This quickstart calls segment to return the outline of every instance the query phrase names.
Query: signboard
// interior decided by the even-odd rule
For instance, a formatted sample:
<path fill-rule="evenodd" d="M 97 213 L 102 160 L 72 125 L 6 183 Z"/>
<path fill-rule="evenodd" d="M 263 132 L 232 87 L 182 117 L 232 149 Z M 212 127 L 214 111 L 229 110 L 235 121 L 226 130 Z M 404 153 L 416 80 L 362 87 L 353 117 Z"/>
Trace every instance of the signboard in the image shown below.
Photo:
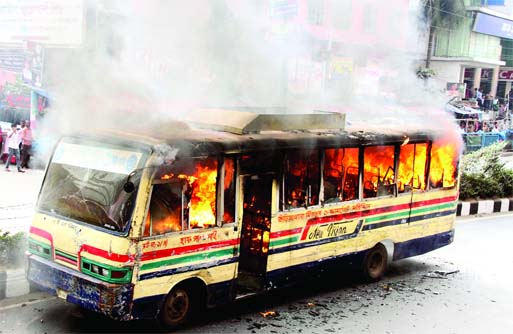
<path fill-rule="evenodd" d="M 448 82 L 447 84 L 446 91 L 446 95 L 449 97 L 455 97 L 464 98 L 465 96 L 466 87 L 466 83 L 452 83 Z"/>
<path fill-rule="evenodd" d="M 37 43 L 31 42 L 26 42 L 24 50 L 25 52 L 25 60 L 23 69 L 22 74 L 22 79 L 24 83 L 38 87 L 41 87 L 42 81 L 43 63 L 43 49 L 41 45 Z"/>
<path fill-rule="evenodd" d="M 499 80 L 506 81 L 513 81 L 513 69 L 508 69 L 510 70 L 503 70 L 499 71 Z"/>
<path fill-rule="evenodd" d="M 142 153 L 131 151 L 92 146 L 81 145 L 66 143 L 60 143 L 53 156 L 52 163 L 56 163 L 109 172 L 129 175 L 137 166 L 142 156 Z"/>
<path fill-rule="evenodd" d="M 493 16 L 481 13 L 477 13 L 474 24 L 473 31 L 475 32 L 504 38 L 513 39 L 513 21 L 508 20 Z"/>
<path fill-rule="evenodd" d="M 23 70 L 25 58 L 24 54 L 23 49 L 19 48 L 2 48 L 0 51 L 0 69 L 9 71 L 19 73 Z"/>
<path fill-rule="evenodd" d="M 47 45 L 70 46 L 80 46 L 82 42 L 83 24 L 84 17 L 83 0 L 2 0 L 0 3 L 0 43 L 17 44 L 21 44 L 27 40 L 38 42 Z"/>

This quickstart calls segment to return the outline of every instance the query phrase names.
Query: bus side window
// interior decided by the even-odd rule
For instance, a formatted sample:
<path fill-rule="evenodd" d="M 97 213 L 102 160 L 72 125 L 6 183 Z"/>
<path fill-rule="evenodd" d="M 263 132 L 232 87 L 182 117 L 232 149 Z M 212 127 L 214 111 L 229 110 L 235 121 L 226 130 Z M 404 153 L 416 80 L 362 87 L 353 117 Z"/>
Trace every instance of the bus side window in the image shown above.
<path fill-rule="evenodd" d="M 144 236 L 149 236 L 163 234 L 170 232 L 182 231 L 182 208 L 181 206 L 182 186 L 180 182 L 175 182 L 173 183 L 155 184 L 153 188 L 149 211 L 147 215 L 144 232 Z"/>
<path fill-rule="evenodd" d="M 387 146 L 372 146 L 364 147 L 364 175 L 363 182 L 364 198 L 369 198 L 373 197 L 386 196 L 394 194 L 394 158 L 395 147 L 391 145 Z"/>
<path fill-rule="evenodd" d="M 287 152 L 284 164 L 284 191 L 281 193 L 285 195 L 285 208 L 296 208 L 319 204 L 320 170 L 319 150 L 299 150 L 297 151 L 291 151 Z"/>
<path fill-rule="evenodd" d="M 429 178 L 430 188 L 444 188 L 453 187 L 456 185 L 458 170 L 457 171 L 458 163 L 458 158 L 459 156 L 456 145 L 448 145 L 442 138 L 438 141 L 433 141 L 430 154 L 430 161 Z"/>
<path fill-rule="evenodd" d="M 398 174 L 398 193 L 409 192 L 416 190 L 426 190 L 426 173 L 427 151 L 427 143 L 418 143 L 416 144 L 408 144 L 400 146 L 400 152 Z"/>
<path fill-rule="evenodd" d="M 223 224 L 231 223 L 235 221 L 235 189 L 236 185 L 235 170 L 235 158 L 231 157 L 226 157 L 224 163 L 224 183 L 223 181 L 224 189 L 224 203 L 223 218 L 222 220 Z"/>
<path fill-rule="evenodd" d="M 325 149 L 324 170 L 323 178 L 324 188 L 324 197 L 325 203 L 354 200 L 358 197 L 358 175 L 359 169 L 358 156 L 359 148 L 341 148 L 339 149 Z"/>

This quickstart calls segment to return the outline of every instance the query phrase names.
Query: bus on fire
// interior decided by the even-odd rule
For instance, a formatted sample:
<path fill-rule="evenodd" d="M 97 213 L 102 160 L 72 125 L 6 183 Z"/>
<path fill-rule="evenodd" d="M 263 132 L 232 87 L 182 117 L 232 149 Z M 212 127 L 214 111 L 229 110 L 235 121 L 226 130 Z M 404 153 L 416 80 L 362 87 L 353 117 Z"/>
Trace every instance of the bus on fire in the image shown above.
<path fill-rule="evenodd" d="M 451 243 L 458 195 L 457 173 L 459 142 L 431 130 L 378 133 L 345 128 L 345 115 L 337 113 L 316 113 L 305 115 L 283 115 L 217 110 L 202 114 L 202 123 L 169 125 L 151 133 L 152 137 L 119 132 L 63 137 L 56 146 L 47 168 L 29 235 L 27 276 L 31 283 L 81 307 L 121 320 L 156 318 L 169 329 L 181 325 L 203 307 L 211 307 L 287 285 L 314 269 L 337 268 L 342 261 L 358 262 L 363 278 L 375 282 L 383 276 L 390 261 L 422 254 Z"/>

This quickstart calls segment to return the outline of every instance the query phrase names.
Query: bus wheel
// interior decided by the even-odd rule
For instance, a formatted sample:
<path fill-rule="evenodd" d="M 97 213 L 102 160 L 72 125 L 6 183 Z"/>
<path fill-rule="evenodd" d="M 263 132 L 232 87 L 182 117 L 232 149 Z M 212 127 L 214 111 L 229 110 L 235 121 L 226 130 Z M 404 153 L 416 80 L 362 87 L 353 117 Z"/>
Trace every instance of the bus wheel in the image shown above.
<path fill-rule="evenodd" d="M 362 265 L 362 271 L 363 279 L 368 282 L 375 282 L 380 280 L 383 276 L 386 271 L 387 267 L 387 250 L 383 244 L 379 243 L 367 252 L 364 258 Z"/>
<path fill-rule="evenodd" d="M 162 325 L 167 329 L 173 329 L 186 323 L 192 314 L 193 308 L 193 297 L 189 289 L 185 286 L 178 286 L 171 290 L 171 291 L 167 296 L 163 304 L 159 314 L 159 319 Z"/>

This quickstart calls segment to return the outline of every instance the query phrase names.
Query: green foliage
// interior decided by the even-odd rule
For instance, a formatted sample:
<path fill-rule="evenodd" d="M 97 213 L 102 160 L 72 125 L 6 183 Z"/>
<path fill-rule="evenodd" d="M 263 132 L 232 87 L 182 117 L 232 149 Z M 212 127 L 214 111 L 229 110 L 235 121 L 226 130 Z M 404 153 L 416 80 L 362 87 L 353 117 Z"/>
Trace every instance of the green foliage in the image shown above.
<path fill-rule="evenodd" d="M 448 29 L 455 29 L 466 17 L 467 13 L 464 4 L 462 0 L 422 0 L 423 18 L 425 22 L 436 30 L 437 28 Z"/>
<path fill-rule="evenodd" d="M 473 199 L 486 199 L 506 197 L 513 197 L 513 171 L 506 169 L 500 159 L 500 155 L 506 144 L 504 142 L 494 144 L 463 156 L 461 160 L 460 167 L 461 176 L 460 179 L 460 200 Z"/>
<path fill-rule="evenodd" d="M 434 70 L 430 68 L 420 67 L 419 66 L 416 70 L 416 74 L 418 78 L 423 79 L 428 79 L 432 77 L 436 74 Z"/>
<path fill-rule="evenodd" d="M 8 232 L 4 232 L 0 231 L 0 267 L 14 267 L 20 264 L 23 258 L 23 252 L 26 248 L 26 237 L 25 233 L 21 232 L 14 234 L 14 235 Z"/>

